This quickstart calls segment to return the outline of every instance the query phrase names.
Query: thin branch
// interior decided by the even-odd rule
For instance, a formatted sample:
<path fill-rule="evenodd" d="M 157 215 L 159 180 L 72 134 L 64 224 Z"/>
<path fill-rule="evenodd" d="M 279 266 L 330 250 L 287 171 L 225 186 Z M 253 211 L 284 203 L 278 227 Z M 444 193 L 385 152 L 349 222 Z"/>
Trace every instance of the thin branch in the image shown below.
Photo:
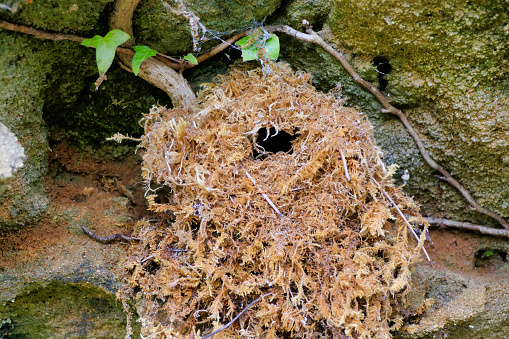
<path fill-rule="evenodd" d="M 90 230 L 84 226 L 81 226 L 84 232 L 91 237 L 99 242 L 108 243 L 116 239 L 121 239 L 129 241 L 133 241 L 134 240 L 139 241 L 140 239 L 133 237 L 126 236 L 121 234 L 116 234 L 106 237 L 102 237 L 95 234 Z"/>
<path fill-rule="evenodd" d="M 383 194 L 391 203 L 396 209 L 398 213 L 404 221 L 419 244 L 420 240 L 419 238 L 405 216 L 394 201 L 393 200 L 381 187 L 377 181 L 373 178 L 371 178 Z M 429 256 L 427 252 L 424 247 L 425 246 L 422 246 L 422 250 L 424 253 L 429 262 L 430 261 L 431 261 Z"/>
<path fill-rule="evenodd" d="M 247 306 L 233 319 L 230 322 L 219 329 L 212 332 L 202 337 L 201 339 L 207 339 L 212 337 L 216 334 L 228 328 L 250 308 L 259 301 L 263 298 L 267 296 L 272 294 L 273 293 L 268 293 L 261 296 L 257 299 L 253 301 Z"/>
<path fill-rule="evenodd" d="M 283 216 L 276 206 L 275 205 L 270 199 L 261 189 L 257 184 L 254 178 L 245 170 L 246 176 L 251 180 L 254 185 L 266 200 L 280 218 L 283 218 Z"/>
<path fill-rule="evenodd" d="M 351 176 L 350 178 L 349 172 L 347 167 L 347 163 L 341 148 L 339 146 L 339 150 L 342 161 L 344 167 L 345 175 L 348 181 L 351 181 Z"/>
<path fill-rule="evenodd" d="M 244 31 L 237 34 L 226 40 L 222 43 L 218 45 L 211 50 L 197 57 L 197 61 L 200 63 L 217 54 L 227 48 L 231 46 L 238 40 L 242 38 L 248 34 L 248 31 Z M 190 67 L 194 67 L 196 65 L 190 64 Z"/>
<path fill-rule="evenodd" d="M 415 130 L 403 112 L 391 105 L 384 95 L 374 86 L 370 83 L 362 79 L 349 63 L 341 52 L 336 50 L 322 39 L 317 33 L 310 29 L 306 30 L 307 34 L 297 31 L 288 26 L 272 26 L 266 27 L 267 31 L 275 31 L 282 32 L 304 41 L 314 43 L 320 46 L 337 59 L 354 80 L 374 95 L 384 108 L 381 112 L 386 113 L 390 113 L 398 117 L 414 140 L 422 156 L 428 165 L 433 169 L 439 172 L 443 175 L 443 179 L 452 185 L 460 192 L 470 205 L 472 210 L 486 215 L 498 221 L 504 228 L 509 229 L 509 223 L 501 216 L 495 212 L 488 209 L 480 205 L 462 185 L 446 170 L 440 165 L 434 161 L 426 150 L 423 143 Z"/>
<path fill-rule="evenodd" d="M 479 232 L 483 234 L 497 236 L 501 236 L 509 238 L 509 230 L 503 229 L 496 229 L 488 227 L 481 225 L 474 224 L 466 222 L 462 222 L 440 218 L 427 217 L 426 219 L 430 225 L 451 227 L 454 228 L 465 229 Z"/>
<path fill-rule="evenodd" d="M 21 33 L 32 35 L 39 39 L 43 39 L 55 41 L 69 40 L 77 42 L 81 42 L 87 38 L 76 35 L 70 34 L 55 33 L 51 33 L 44 31 L 21 25 L 10 23 L 6 21 L 0 21 L 0 28 Z M 117 52 L 119 52 L 134 56 L 135 52 L 129 48 L 117 47 Z"/>
<path fill-rule="evenodd" d="M 70 40 L 78 42 L 82 41 L 86 38 L 71 34 L 51 33 L 43 31 L 29 27 L 21 25 L 10 23 L 6 21 L 0 21 L 0 28 L 8 30 L 32 35 L 36 37 L 36 38 L 52 40 L 56 41 L 63 40 Z"/>

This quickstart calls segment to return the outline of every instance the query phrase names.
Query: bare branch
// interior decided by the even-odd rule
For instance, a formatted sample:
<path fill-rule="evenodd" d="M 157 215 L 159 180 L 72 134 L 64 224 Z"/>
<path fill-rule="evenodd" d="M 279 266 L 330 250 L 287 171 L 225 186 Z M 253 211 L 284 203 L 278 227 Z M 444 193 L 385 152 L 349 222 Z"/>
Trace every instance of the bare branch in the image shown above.
<path fill-rule="evenodd" d="M 0 21 L 0 28 L 8 30 L 32 35 L 36 37 L 36 38 L 52 40 L 56 41 L 63 40 L 70 40 L 78 42 L 82 42 L 86 38 L 71 34 L 51 33 L 29 27 L 21 25 L 10 23 L 6 21 Z"/>
<path fill-rule="evenodd" d="M 247 306 L 233 319 L 227 324 L 219 329 L 212 332 L 202 337 L 201 339 L 206 339 L 211 338 L 216 334 L 228 328 L 250 308 L 259 301 L 263 298 L 267 296 L 272 294 L 273 293 L 268 293 L 261 296 L 255 300 L 253 301 Z"/>
<path fill-rule="evenodd" d="M 405 216 L 394 201 L 393 200 L 382 188 L 377 181 L 373 178 L 371 178 L 383 194 L 391 203 L 396 209 L 398 213 L 404 221 L 417 241 L 419 243 L 420 243 L 420 239 L 419 238 Z M 422 246 L 422 250 L 424 253 L 428 261 L 431 261 L 429 256 L 427 252 L 424 247 L 425 246 Z"/>
<path fill-rule="evenodd" d="M 129 241 L 136 240 L 140 240 L 140 239 L 133 237 L 126 236 L 121 234 L 116 234 L 106 237 L 102 237 L 95 234 L 90 230 L 84 226 L 81 226 L 84 232 L 91 237 L 99 242 L 108 243 L 116 239 L 121 239 Z"/>
<path fill-rule="evenodd" d="M 496 229 L 488 227 L 481 225 L 474 224 L 466 222 L 462 222 L 440 218 L 427 217 L 426 219 L 430 225 L 441 226 L 470 230 L 475 231 L 488 235 L 509 237 L 509 230 L 503 229 Z"/>

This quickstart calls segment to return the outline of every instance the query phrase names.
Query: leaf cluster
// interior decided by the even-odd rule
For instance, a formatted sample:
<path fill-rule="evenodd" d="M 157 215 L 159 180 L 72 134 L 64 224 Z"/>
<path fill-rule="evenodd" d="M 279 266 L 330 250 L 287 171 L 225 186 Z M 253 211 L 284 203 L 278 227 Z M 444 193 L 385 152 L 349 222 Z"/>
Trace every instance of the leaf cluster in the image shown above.
<path fill-rule="evenodd" d="M 277 60 L 280 50 L 279 38 L 274 34 L 265 33 L 262 29 L 258 29 L 253 31 L 251 35 L 245 37 L 237 41 L 236 44 L 240 46 L 242 51 L 242 57 L 244 62 L 264 58 L 272 60 Z"/>
<path fill-rule="evenodd" d="M 90 39 L 83 40 L 82 45 L 90 47 L 96 48 L 96 59 L 99 72 L 101 77 L 103 77 L 111 65 L 113 61 L 116 52 L 116 48 L 124 43 L 130 38 L 129 34 L 117 29 L 109 31 L 104 37 L 97 35 Z M 157 54 L 157 51 L 145 46 L 134 46 L 135 54 L 132 61 L 132 68 L 135 75 L 139 73 L 140 66 L 143 61 Z"/>

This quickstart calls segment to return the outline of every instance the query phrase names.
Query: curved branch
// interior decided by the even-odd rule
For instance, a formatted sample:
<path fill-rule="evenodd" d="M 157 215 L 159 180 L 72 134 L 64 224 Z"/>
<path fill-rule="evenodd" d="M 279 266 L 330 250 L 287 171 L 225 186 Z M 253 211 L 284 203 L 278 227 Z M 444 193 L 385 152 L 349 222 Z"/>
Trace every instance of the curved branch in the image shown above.
<path fill-rule="evenodd" d="M 198 107 L 197 99 L 195 94 L 184 77 L 171 68 L 167 63 L 153 57 L 146 60 L 141 64 L 138 76 L 166 92 L 171 99 L 175 107 L 180 106 L 194 110 Z M 132 24 L 132 17 L 137 6 L 140 0 L 117 0 L 115 4 L 115 9 L 110 18 L 110 29 L 120 29 L 132 36 L 125 44 L 130 47 L 134 44 Z M 132 55 L 119 53 L 119 57 L 128 68 L 132 62 Z"/>
<path fill-rule="evenodd" d="M 301 40 L 317 44 L 323 48 L 329 53 L 336 58 L 357 83 L 372 93 L 384 107 L 382 113 L 390 113 L 398 117 L 405 127 L 407 131 L 414 140 L 421 154 L 425 161 L 429 166 L 443 175 L 443 179 L 453 186 L 460 192 L 470 205 L 472 210 L 486 215 L 498 221 L 504 228 L 509 229 L 509 223 L 501 216 L 495 212 L 488 209 L 480 205 L 462 185 L 445 169 L 431 158 L 419 136 L 403 112 L 390 104 L 384 95 L 375 87 L 370 83 L 362 79 L 359 75 L 348 62 L 342 53 L 336 50 L 322 39 L 317 33 L 310 29 L 306 30 L 307 34 L 297 31 L 288 26 L 272 26 L 265 28 L 269 31 L 276 31 L 285 33 Z"/>
<path fill-rule="evenodd" d="M 51 33 L 25 26 L 11 23 L 6 21 L 0 20 L 0 28 L 8 30 L 27 34 L 35 36 L 36 38 L 52 40 L 56 41 L 65 40 L 71 40 L 77 42 L 81 42 L 86 38 L 79 36 L 71 34 Z"/>
<path fill-rule="evenodd" d="M 425 220 L 431 225 L 441 227 L 443 226 L 455 228 L 464 229 L 475 231 L 488 235 L 509 237 L 509 230 L 503 229 L 496 229 L 487 227 L 482 225 L 478 225 L 466 222 L 461 222 L 442 218 L 426 217 Z"/>

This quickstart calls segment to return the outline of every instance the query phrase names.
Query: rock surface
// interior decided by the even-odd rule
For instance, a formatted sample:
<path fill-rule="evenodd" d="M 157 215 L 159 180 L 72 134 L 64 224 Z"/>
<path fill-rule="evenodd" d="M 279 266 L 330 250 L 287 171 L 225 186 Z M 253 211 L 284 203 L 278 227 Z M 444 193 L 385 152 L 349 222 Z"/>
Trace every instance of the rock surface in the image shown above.
<path fill-rule="evenodd" d="M 23 167 L 23 163 L 25 159 L 25 155 L 23 149 L 19 143 L 16 137 L 4 124 L 0 123 L 0 182 L 4 183 L 8 179 L 12 177 L 15 171 L 19 168 Z M 4 190 L 0 189 L 0 197 L 3 191 Z"/>
<path fill-rule="evenodd" d="M 413 323 L 405 326 L 402 332 L 394 334 L 396 339 L 423 338 L 482 338 L 495 339 L 503 337 L 509 330 L 509 303 L 505 295 L 509 285 L 507 275 L 509 268 L 506 258 L 509 248 L 506 240 L 472 234 L 441 230 L 436 230 L 431 233 L 432 242 L 428 243 L 428 250 L 432 259 L 431 263 L 423 262 L 416 267 L 412 278 L 413 290 L 409 299 L 410 308 L 420 305 L 427 298 L 434 298 L 435 304 Z"/>
<path fill-rule="evenodd" d="M 100 338 L 124 338 L 126 329 L 126 315 L 122 308 L 122 303 L 116 300 L 115 294 L 121 283 L 120 275 L 129 244 L 124 241 L 103 244 L 91 238 L 84 233 L 81 226 L 86 226 L 98 235 L 106 236 L 117 233 L 129 235 L 129 222 L 140 217 L 145 208 L 143 193 L 137 183 L 139 179 L 139 159 L 134 156 L 127 157 L 122 163 L 109 162 L 105 163 L 78 153 L 64 144 L 54 145 L 50 170 L 51 175 L 46 181 L 51 202 L 48 210 L 37 223 L 19 230 L 9 232 L 0 237 L 0 337 L 54 338 L 73 337 Z M 132 324 L 139 334 L 139 326 Z"/>

